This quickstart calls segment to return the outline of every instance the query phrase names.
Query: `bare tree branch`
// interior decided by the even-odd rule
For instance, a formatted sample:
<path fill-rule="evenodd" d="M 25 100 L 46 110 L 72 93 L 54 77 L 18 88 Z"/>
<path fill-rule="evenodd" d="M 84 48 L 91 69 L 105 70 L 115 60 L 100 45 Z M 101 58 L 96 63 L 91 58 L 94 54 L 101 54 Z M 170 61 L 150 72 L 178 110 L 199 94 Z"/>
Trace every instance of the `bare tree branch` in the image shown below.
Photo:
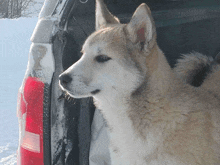
<path fill-rule="evenodd" d="M 37 4 L 39 4 L 40 3 L 35 1 L 37 0 L 0 0 L 0 18 L 17 18 L 23 16 L 27 16 L 31 14 L 33 13 L 31 12 L 37 13 L 41 10 L 39 8 L 37 9 L 33 7 Z M 32 11 L 29 11 L 30 6 L 32 9 Z M 43 0 L 42 0 L 42 4 L 43 4 Z"/>

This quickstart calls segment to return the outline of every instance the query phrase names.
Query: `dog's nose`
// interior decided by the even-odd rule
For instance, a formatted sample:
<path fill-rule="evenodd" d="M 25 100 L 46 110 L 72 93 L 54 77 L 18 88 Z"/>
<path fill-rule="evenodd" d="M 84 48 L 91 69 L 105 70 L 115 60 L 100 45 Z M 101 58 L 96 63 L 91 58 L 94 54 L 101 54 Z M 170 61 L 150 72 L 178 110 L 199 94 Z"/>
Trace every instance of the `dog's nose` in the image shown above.
<path fill-rule="evenodd" d="M 68 86 L 66 85 L 72 81 L 72 78 L 67 74 L 63 74 L 59 76 L 60 84 L 65 87 L 66 86 Z"/>

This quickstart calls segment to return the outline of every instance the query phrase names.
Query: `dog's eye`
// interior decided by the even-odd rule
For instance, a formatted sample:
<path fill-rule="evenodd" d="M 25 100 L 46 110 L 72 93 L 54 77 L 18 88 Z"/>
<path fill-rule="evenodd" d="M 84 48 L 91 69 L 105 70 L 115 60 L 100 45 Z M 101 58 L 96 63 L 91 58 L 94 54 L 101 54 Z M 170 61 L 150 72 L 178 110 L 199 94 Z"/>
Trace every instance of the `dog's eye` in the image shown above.
<path fill-rule="evenodd" d="M 100 56 L 96 56 L 95 59 L 97 62 L 102 63 L 109 61 L 111 58 L 105 55 L 98 55 Z"/>

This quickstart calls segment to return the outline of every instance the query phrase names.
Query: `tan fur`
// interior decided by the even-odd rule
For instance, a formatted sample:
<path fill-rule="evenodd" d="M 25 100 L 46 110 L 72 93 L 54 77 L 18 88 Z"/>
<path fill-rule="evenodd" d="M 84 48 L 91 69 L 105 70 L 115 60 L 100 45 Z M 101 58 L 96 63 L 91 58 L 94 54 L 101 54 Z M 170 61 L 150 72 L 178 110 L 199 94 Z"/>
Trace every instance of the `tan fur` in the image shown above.
<path fill-rule="evenodd" d="M 143 4 L 138 7 L 132 18 L 130 23 L 126 25 L 115 23 L 111 24 L 112 20 L 108 22 L 103 13 L 107 13 L 102 0 L 97 0 L 96 19 L 97 31 L 88 37 L 83 47 L 84 54 L 79 61 L 64 72 L 61 76 L 68 75 L 74 80 L 62 88 L 75 98 L 93 96 L 96 105 L 102 112 L 107 121 L 110 128 L 111 152 L 112 164 L 117 165 L 220 165 L 220 105 L 219 100 L 213 94 L 208 91 L 195 88 L 185 83 L 176 76 L 166 60 L 165 56 L 156 43 L 156 31 L 153 19 L 147 5 Z M 104 55 L 111 58 L 110 60 L 102 63 L 95 61 L 99 55 Z M 137 33 L 142 33 L 139 29 L 144 29 L 144 41 L 142 36 L 137 37 Z M 97 89 L 101 92 L 94 94 L 90 92 Z M 87 80 L 86 84 L 82 81 Z M 112 16 L 111 19 L 117 19 Z"/>
<path fill-rule="evenodd" d="M 197 73 L 198 70 L 201 70 L 206 67 L 209 67 L 209 70 L 206 76 L 205 76 L 201 86 L 199 86 L 200 90 L 206 90 L 210 92 L 220 99 L 220 85 L 215 85 L 218 84 L 220 81 L 220 65 L 217 61 L 217 59 L 213 59 L 212 57 L 208 57 L 204 55 L 197 52 L 193 52 L 193 53 L 183 55 L 181 59 L 179 59 L 174 69 L 174 71 L 177 77 L 181 79 L 184 83 L 189 84 L 191 84 L 193 79 Z M 219 54 L 218 56 L 215 58 L 218 58 Z"/>
<path fill-rule="evenodd" d="M 213 66 L 212 69 L 212 73 L 209 74 L 202 85 L 201 84 L 201 89 L 207 90 L 208 91 L 212 93 L 213 95 L 214 93 L 214 96 L 220 100 L 220 85 L 216 85 L 219 84 L 220 80 L 220 64 L 217 64 Z"/>
<path fill-rule="evenodd" d="M 194 75 L 195 74 L 196 74 L 194 70 L 198 70 L 203 69 L 200 67 L 209 66 L 213 62 L 213 58 L 209 57 L 206 56 L 200 53 L 196 52 L 192 52 L 192 53 L 182 55 L 182 57 L 181 58 L 177 60 L 177 63 L 174 69 L 175 72 L 177 76 L 185 82 L 185 83 L 190 84 Z"/>

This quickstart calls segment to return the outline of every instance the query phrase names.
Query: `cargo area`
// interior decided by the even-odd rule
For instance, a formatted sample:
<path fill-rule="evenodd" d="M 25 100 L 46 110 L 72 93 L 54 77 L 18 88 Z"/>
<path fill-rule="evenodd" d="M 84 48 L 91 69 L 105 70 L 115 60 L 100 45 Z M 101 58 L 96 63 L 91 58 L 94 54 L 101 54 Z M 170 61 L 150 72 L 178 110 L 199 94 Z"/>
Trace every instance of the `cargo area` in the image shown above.
<path fill-rule="evenodd" d="M 64 96 L 58 88 L 58 77 L 61 72 L 66 69 L 81 57 L 81 47 L 87 37 L 94 31 L 95 21 L 95 0 L 88 0 L 86 4 L 76 0 L 67 0 L 62 3 L 58 3 L 52 4 L 50 0 L 47 0 L 47 6 L 45 5 L 39 17 L 38 24 L 38 29 L 36 28 L 30 43 L 29 39 L 37 22 L 37 18 L 32 19 L 8 20 L 0 20 L 0 25 L 5 25 L 4 30 L 0 30 L 0 54 L 3 54 L 0 67 L 2 72 L 3 79 L 0 87 L 3 92 L 1 106 L 1 118 L 7 118 L 8 116 L 13 116 L 10 127 L 18 127 L 18 119 L 16 115 L 16 101 L 17 91 L 23 82 L 23 88 L 27 79 L 41 83 L 44 94 L 44 100 L 41 106 L 43 109 L 43 123 L 42 127 L 43 131 L 41 144 L 44 149 L 43 153 L 43 158 L 44 164 L 61 165 L 89 165 L 89 154 L 91 138 L 91 126 L 95 109 L 91 98 L 85 99 L 74 99 Z M 148 4 L 151 9 L 156 23 L 158 39 L 157 40 L 160 47 L 164 52 L 169 63 L 173 67 L 181 54 L 196 51 L 209 56 L 214 56 L 220 52 L 220 2 L 217 0 L 206 0 L 202 1 L 196 0 L 147 0 L 143 1 L 139 0 L 105 0 L 110 11 L 120 19 L 122 23 L 127 23 L 138 5 L 144 2 Z M 16 163 L 16 152 L 18 143 L 18 129 L 14 129 L 8 133 L 6 127 L 0 127 L 0 131 L 5 133 L 3 140 L 0 140 L 0 163 Z M 32 61 L 35 65 L 38 60 L 36 53 L 35 48 L 39 49 L 41 46 L 45 47 L 54 58 L 50 57 L 51 65 L 39 68 L 34 65 L 26 69 L 31 57 L 37 57 Z M 13 28 L 5 28 L 14 26 L 19 22 L 27 27 L 19 25 L 22 28 L 6 39 L 4 33 L 10 33 Z M 47 76 L 49 72 L 49 78 L 45 79 L 38 71 L 42 71 Z M 47 31 L 44 30 L 44 26 L 52 27 Z M 46 69 L 48 66 L 51 70 L 46 74 Z M 35 152 L 41 152 L 41 150 L 35 148 Z M 28 77 L 35 77 L 38 79 L 31 79 Z M 31 42 L 34 46 L 30 49 Z M 6 116 L 6 111 L 11 111 Z"/>

